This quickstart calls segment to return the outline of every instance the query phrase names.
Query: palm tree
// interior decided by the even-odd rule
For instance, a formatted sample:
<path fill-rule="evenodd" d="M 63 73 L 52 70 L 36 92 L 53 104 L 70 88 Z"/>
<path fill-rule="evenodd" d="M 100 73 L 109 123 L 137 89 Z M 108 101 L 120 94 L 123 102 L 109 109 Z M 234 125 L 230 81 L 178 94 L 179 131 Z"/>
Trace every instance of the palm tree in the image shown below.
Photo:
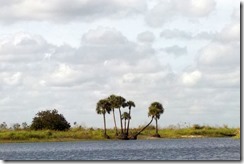
<path fill-rule="evenodd" d="M 126 120 L 128 120 L 128 122 L 131 118 L 130 114 L 128 112 L 124 112 L 122 115 L 122 119 L 124 119 L 124 131 L 126 131 Z"/>
<path fill-rule="evenodd" d="M 113 114 L 113 118 L 116 132 L 116 136 L 118 136 L 118 134 L 116 122 L 114 110 L 116 108 L 118 108 L 118 106 L 116 102 L 116 97 L 118 96 L 114 95 L 110 95 L 108 98 L 109 103 L 110 102 Z"/>
<path fill-rule="evenodd" d="M 163 114 L 164 110 L 164 109 L 161 103 L 157 102 L 153 102 L 150 106 L 149 108 L 148 115 L 149 116 L 150 116 L 154 117 L 156 124 L 156 132 L 155 136 L 160 137 L 160 135 L 158 133 L 158 119 L 160 119 L 160 115 Z"/>
<path fill-rule="evenodd" d="M 120 117 L 121 130 L 121 134 L 123 134 L 123 130 L 122 117 L 121 109 L 119 108 L 123 107 L 126 101 L 126 99 L 121 96 L 116 96 L 116 100 L 119 111 Z"/>
<path fill-rule="evenodd" d="M 149 126 L 152 122 L 154 118 L 154 116 L 152 116 L 151 121 L 143 128 L 133 136 L 133 139 L 137 139 L 137 136 Z"/>
<path fill-rule="evenodd" d="M 156 135 L 154 136 L 160 137 L 160 135 L 158 133 L 158 128 L 157 121 L 160 117 L 160 116 L 164 111 L 164 109 L 162 105 L 158 102 L 155 102 L 151 103 L 151 104 L 148 109 L 148 116 L 151 116 L 151 120 L 146 126 L 133 136 L 133 139 L 136 139 L 139 134 L 144 130 L 152 123 L 153 119 L 155 119 L 156 123 Z"/>
<path fill-rule="evenodd" d="M 101 114 L 103 115 L 104 125 L 104 137 L 108 139 L 109 137 L 106 133 L 106 120 L 105 115 L 106 113 L 110 114 L 111 109 L 111 105 L 107 99 L 102 99 L 97 102 L 96 110 L 97 114 Z"/>
<path fill-rule="evenodd" d="M 135 103 L 132 101 L 128 101 L 124 104 L 123 108 L 124 107 L 128 106 L 129 110 L 129 116 L 131 116 L 131 107 L 135 107 Z M 130 120 L 132 118 L 128 119 L 127 129 L 126 133 L 128 136 L 129 132 L 129 128 Z"/>

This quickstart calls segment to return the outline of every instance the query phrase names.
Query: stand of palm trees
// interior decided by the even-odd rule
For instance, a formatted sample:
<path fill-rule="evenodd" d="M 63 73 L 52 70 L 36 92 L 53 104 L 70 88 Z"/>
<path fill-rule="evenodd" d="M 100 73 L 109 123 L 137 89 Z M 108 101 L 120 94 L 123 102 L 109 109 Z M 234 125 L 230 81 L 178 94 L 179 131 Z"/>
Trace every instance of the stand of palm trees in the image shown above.
<path fill-rule="evenodd" d="M 163 105 L 158 102 L 154 102 L 149 106 L 148 111 L 148 116 L 151 117 L 151 121 L 147 125 L 134 135 L 130 135 L 129 130 L 130 123 L 131 117 L 131 107 L 135 107 L 135 103 L 132 101 L 126 101 L 126 99 L 121 96 L 114 95 L 110 95 L 110 96 L 104 99 L 99 100 L 97 103 L 96 110 L 97 114 L 101 114 L 103 115 L 104 127 L 104 137 L 108 139 L 111 138 L 107 135 L 106 130 L 106 114 L 110 114 L 111 110 L 112 111 L 114 124 L 115 132 L 115 136 L 119 139 L 137 139 L 137 136 L 151 124 L 153 120 L 154 119 L 156 123 L 156 131 L 154 136 L 157 137 L 161 137 L 158 133 L 158 119 L 160 119 L 160 116 L 164 111 Z M 118 131 L 115 115 L 115 110 L 118 109 L 120 118 L 119 123 L 120 121 L 120 134 Z M 128 107 L 129 112 L 121 112 L 121 108 L 125 108 Z M 124 119 L 124 123 L 123 125 L 123 121 Z"/>

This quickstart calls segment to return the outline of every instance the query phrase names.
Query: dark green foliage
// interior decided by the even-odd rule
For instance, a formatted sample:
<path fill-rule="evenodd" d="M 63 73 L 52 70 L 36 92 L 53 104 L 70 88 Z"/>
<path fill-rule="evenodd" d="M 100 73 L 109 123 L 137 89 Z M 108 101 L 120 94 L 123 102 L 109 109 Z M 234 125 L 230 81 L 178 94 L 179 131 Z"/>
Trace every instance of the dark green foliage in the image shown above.
<path fill-rule="evenodd" d="M 109 137 L 106 133 L 106 119 L 105 115 L 106 113 L 110 114 L 111 109 L 112 111 L 111 104 L 107 99 L 102 99 L 97 102 L 96 110 L 97 114 L 101 114 L 103 115 L 104 125 L 104 136 L 105 138 L 109 138 Z"/>
<path fill-rule="evenodd" d="M 160 115 L 163 114 L 164 110 L 164 109 L 161 103 L 157 102 L 153 102 L 148 109 L 149 109 L 148 114 L 148 116 L 151 116 L 155 118 L 156 119 L 160 119 Z"/>
<path fill-rule="evenodd" d="M 0 124 L 0 130 L 6 130 L 7 129 L 7 125 L 6 122 L 4 122 Z"/>
<path fill-rule="evenodd" d="M 96 110 L 97 114 L 103 114 L 107 113 L 110 114 L 111 109 L 111 105 L 109 101 L 105 99 L 101 99 L 103 100 L 99 100 L 97 103 Z"/>
<path fill-rule="evenodd" d="M 19 123 L 15 123 L 13 126 L 14 131 L 15 130 L 19 130 L 21 126 L 20 125 Z"/>
<path fill-rule="evenodd" d="M 157 102 L 153 102 L 149 107 L 148 116 L 150 116 L 155 119 L 156 125 L 156 132 L 154 136 L 156 137 L 160 137 L 160 135 L 158 133 L 158 120 L 160 119 L 160 115 L 163 114 L 164 110 L 164 109 L 161 103 Z"/>
<path fill-rule="evenodd" d="M 48 110 L 39 112 L 35 115 L 37 116 L 33 118 L 32 124 L 30 128 L 34 130 L 42 130 L 42 129 L 57 130 L 61 131 L 68 130 L 70 127 L 70 125 L 66 120 L 62 114 L 58 114 L 58 112 L 55 108 L 54 110 Z"/>
<path fill-rule="evenodd" d="M 202 129 L 206 127 L 202 126 L 201 126 L 197 124 L 195 124 L 191 127 L 194 129 Z"/>

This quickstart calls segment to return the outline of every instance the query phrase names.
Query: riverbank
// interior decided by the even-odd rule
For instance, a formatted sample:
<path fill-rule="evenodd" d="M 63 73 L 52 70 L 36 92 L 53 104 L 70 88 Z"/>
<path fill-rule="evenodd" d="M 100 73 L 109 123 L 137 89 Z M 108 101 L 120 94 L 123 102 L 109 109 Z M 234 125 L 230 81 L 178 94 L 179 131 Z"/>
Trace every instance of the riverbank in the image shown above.
<path fill-rule="evenodd" d="M 58 142 L 73 141 L 96 140 L 105 140 L 103 136 L 103 129 L 83 128 L 74 128 L 68 131 L 60 131 L 42 130 L 38 131 L 28 130 L 10 130 L 0 131 L 0 143 L 23 142 Z M 227 137 L 240 138 L 240 132 L 239 128 L 217 127 L 211 127 L 197 128 L 192 127 L 188 128 L 169 128 L 159 129 L 159 133 L 162 138 L 174 139 L 185 138 L 197 138 L 218 137 Z M 153 128 L 149 128 L 140 134 L 137 139 L 159 139 L 155 137 L 151 137 L 155 134 L 155 130 Z M 116 139 L 115 132 L 113 129 L 107 129 L 107 133 L 110 137 L 110 139 Z M 131 133 L 134 134 L 139 130 L 139 128 L 131 129 Z"/>

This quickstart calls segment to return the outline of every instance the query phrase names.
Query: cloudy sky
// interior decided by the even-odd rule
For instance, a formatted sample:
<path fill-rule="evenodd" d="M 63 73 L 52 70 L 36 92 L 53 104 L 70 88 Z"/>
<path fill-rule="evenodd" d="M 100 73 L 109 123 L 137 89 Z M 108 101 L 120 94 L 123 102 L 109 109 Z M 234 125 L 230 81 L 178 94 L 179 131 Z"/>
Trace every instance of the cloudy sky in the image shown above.
<path fill-rule="evenodd" d="M 240 121 L 240 0 L 234 0 L 138 0 L 54 0 L 50 1 L 36 0 L 8 0 L 0 2 L 0 123 L 5 121 L 9 124 L 26 122 L 30 124 L 37 111 L 57 108 L 73 126 L 74 121 L 88 127 L 102 127 L 102 116 L 96 114 L 95 109 L 97 101 L 112 94 L 120 95 L 127 99 L 135 102 L 136 106 L 133 110 L 131 125 L 135 127 L 146 123 L 150 121 L 147 115 L 148 106 L 154 101 L 160 101 L 166 109 L 159 122 L 161 127 L 179 124 L 201 124 L 222 126 L 223 124 L 239 127 Z M 108 127 L 113 127 L 112 115 L 107 115 Z"/>

